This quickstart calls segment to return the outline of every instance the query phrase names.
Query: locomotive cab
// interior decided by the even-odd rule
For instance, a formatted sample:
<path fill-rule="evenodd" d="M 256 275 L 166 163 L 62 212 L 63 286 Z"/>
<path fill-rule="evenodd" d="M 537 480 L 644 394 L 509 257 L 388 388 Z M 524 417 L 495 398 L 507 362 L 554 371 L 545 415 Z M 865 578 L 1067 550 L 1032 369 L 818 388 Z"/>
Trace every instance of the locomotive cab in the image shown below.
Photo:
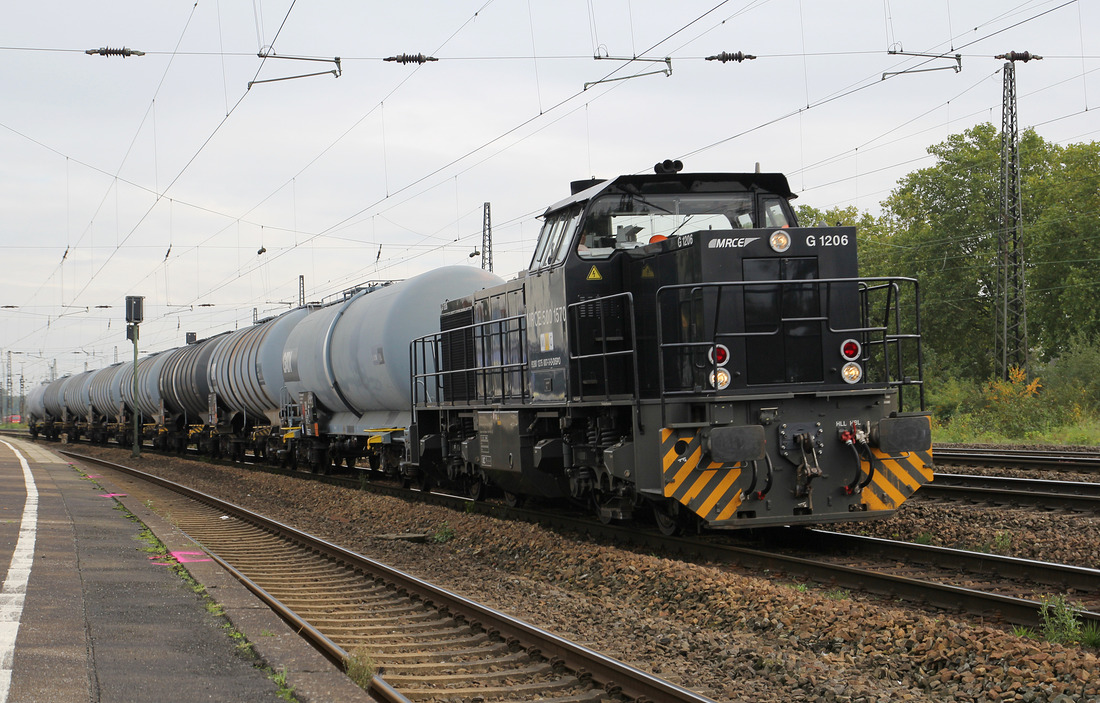
<path fill-rule="evenodd" d="M 493 483 L 511 495 L 566 496 L 594 506 L 601 519 L 626 518 L 645 506 L 667 532 L 698 524 L 721 528 L 838 521 L 891 514 L 918 486 L 932 479 L 929 421 L 923 410 L 917 289 L 912 279 L 859 279 L 855 228 L 800 228 L 790 204 L 793 194 L 782 174 L 684 174 L 658 169 L 658 173 L 574 184 L 574 195 L 548 208 L 530 267 L 515 280 L 445 305 L 439 335 L 414 342 L 414 356 L 443 358 L 442 372 L 414 375 L 414 384 L 435 381 L 439 393 L 418 394 L 413 405 L 421 441 L 412 448 L 413 462 L 479 489 Z"/>

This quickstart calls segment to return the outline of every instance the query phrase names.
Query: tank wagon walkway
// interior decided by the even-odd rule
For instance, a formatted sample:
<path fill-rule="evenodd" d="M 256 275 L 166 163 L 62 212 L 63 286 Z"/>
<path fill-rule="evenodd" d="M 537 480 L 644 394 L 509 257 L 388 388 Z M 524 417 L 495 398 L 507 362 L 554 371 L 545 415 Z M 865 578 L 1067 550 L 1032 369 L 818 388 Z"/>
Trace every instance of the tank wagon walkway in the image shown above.
<path fill-rule="evenodd" d="M 0 567 L 4 582 L 0 596 L 0 702 L 131 701 L 281 701 L 275 684 L 255 660 L 239 655 L 220 618 L 213 617 L 190 587 L 146 551 L 139 535 L 143 527 L 124 512 L 109 489 L 83 477 L 65 459 L 29 441 L 0 438 Z M 368 700 L 363 692 L 288 629 L 276 616 L 213 562 L 204 560 L 186 564 L 198 581 L 213 589 L 233 624 L 246 635 L 269 666 L 286 671 L 300 701 Z M 173 551 L 198 551 L 195 545 L 143 506 L 130 504 L 126 506 Z"/>

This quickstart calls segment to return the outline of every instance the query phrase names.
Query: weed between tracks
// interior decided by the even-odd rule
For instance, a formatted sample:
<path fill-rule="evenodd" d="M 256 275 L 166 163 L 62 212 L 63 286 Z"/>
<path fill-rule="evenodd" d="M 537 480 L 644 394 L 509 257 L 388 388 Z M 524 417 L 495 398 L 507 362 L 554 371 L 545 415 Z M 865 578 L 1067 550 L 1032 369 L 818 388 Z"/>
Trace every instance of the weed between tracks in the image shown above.
<path fill-rule="evenodd" d="M 369 690 L 371 681 L 376 671 L 376 666 L 373 660 L 365 650 L 361 649 L 357 649 L 349 654 L 345 662 L 345 670 L 348 676 L 359 686 L 365 690 Z"/>

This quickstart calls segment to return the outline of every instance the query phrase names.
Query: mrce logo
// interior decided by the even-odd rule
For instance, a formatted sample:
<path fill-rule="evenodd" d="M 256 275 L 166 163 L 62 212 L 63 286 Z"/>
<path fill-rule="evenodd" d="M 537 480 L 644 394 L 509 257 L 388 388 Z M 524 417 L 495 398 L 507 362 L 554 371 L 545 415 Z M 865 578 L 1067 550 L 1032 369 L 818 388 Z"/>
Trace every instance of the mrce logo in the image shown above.
<path fill-rule="evenodd" d="M 721 248 L 743 248 L 756 241 L 761 237 L 715 237 L 709 241 L 707 246 L 712 249 Z"/>

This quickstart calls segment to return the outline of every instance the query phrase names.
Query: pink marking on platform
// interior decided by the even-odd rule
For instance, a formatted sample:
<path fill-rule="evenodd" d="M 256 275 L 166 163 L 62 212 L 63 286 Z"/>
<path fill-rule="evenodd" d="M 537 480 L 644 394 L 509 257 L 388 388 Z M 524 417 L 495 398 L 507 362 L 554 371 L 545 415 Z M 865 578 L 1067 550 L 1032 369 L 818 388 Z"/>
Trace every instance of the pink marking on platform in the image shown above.
<path fill-rule="evenodd" d="M 100 494 L 99 497 L 112 498 L 122 497 L 126 497 L 128 494 L 114 493 L 109 493 L 105 494 Z"/>
<path fill-rule="evenodd" d="M 169 554 L 180 563 L 203 562 L 209 562 L 213 559 L 208 558 L 204 552 L 174 551 Z M 191 558 L 196 556 L 201 558 Z"/>
<path fill-rule="evenodd" d="M 213 560 L 206 557 L 205 552 L 179 551 L 174 551 L 164 555 L 158 555 L 150 556 L 149 560 L 154 561 L 159 565 L 170 565 L 171 562 L 166 560 L 169 558 L 173 559 L 178 563 L 209 562 Z M 192 558 L 194 557 L 205 557 L 203 558 Z"/>
<path fill-rule="evenodd" d="M 93 479 L 100 478 L 103 476 L 101 475 L 97 475 L 87 474 L 86 477 L 89 478 Z"/>

